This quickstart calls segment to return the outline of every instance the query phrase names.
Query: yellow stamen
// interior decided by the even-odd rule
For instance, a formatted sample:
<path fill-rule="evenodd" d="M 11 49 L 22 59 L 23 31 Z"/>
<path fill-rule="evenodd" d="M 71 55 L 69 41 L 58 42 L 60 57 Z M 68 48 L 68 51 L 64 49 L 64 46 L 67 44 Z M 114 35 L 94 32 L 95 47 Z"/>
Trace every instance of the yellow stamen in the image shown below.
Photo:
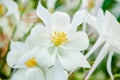
<path fill-rule="evenodd" d="M 3 6 L 4 5 L 0 4 L 0 14 L 3 14 L 4 10 L 3 12 Z"/>
<path fill-rule="evenodd" d="M 37 63 L 34 57 L 30 59 L 26 62 L 25 63 L 27 67 L 33 67 L 37 65 Z"/>
<path fill-rule="evenodd" d="M 52 34 L 51 37 L 51 41 L 55 44 L 53 45 L 57 46 L 61 45 L 68 41 L 66 34 L 63 32 L 54 32 L 53 36 Z"/>

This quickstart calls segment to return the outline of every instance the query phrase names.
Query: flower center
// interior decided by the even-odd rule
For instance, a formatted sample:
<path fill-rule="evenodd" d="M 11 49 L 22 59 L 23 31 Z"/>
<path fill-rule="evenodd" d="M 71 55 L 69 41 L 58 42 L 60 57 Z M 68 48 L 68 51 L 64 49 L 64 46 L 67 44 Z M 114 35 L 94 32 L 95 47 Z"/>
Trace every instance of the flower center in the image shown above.
<path fill-rule="evenodd" d="M 53 32 L 55 33 L 51 35 L 51 41 L 55 44 L 53 45 L 57 46 L 61 45 L 68 41 L 67 36 L 64 32 Z"/>
<path fill-rule="evenodd" d="M 33 67 L 37 65 L 37 63 L 34 57 L 25 62 L 26 66 L 29 67 Z"/>

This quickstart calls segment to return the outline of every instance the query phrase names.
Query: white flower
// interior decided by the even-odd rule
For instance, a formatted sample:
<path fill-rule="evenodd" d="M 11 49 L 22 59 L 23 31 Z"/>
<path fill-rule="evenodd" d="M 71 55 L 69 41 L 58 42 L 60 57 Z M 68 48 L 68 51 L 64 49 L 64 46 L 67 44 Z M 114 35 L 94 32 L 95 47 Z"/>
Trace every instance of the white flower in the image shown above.
<path fill-rule="evenodd" d="M 11 41 L 11 47 L 10 45 L 11 50 L 8 54 L 7 59 L 7 63 L 10 67 L 14 68 L 18 68 L 19 70 L 16 72 L 15 73 L 12 78 L 12 80 L 17 80 L 15 79 L 24 80 L 34 80 L 32 79 L 39 80 L 67 80 L 68 76 L 68 72 L 63 69 L 63 67 L 62 67 L 60 62 L 59 59 L 56 58 L 55 65 L 47 68 L 45 66 L 43 69 L 42 64 L 39 66 L 36 61 L 34 57 L 33 57 L 25 62 L 25 63 L 15 66 L 14 65 L 15 62 L 20 58 L 26 54 L 27 52 L 31 54 L 31 52 L 37 53 L 35 52 L 39 50 L 35 50 L 38 48 L 36 48 L 30 51 L 28 47 L 29 46 L 27 46 L 21 42 L 15 42 Z M 42 70 L 41 68 L 42 66 Z"/>
<path fill-rule="evenodd" d="M 49 48 L 51 48 L 52 45 L 52 49 L 50 50 L 54 51 L 54 49 L 56 54 L 57 52 L 57 55 L 60 60 L 60 63 L 61 61 L 63 67 L 68 70 L 71 70 L 77 67 L 89 67 L 89 65 L 85 58 L 84 57 L 79 51 L 85 50 L 88 46 L 89 43 L 87 35 L 83 32 L 76 32 L 70 33 L 71 29 L 73 29 L 74 26 L 75 28 L 80 24 L 82 20 L 77 18 L 80 15 L 81 11 L 78 11 L 75 15 L 71 24 L 70 23 L 70 17 L 65 13 L 61 12 L 57 11 L 59 12 L 55 12 L 52 14 L 48 13 L 48 11 L 44 8 L 42 6 L 40 2 L 38 5 L 37 12 L 38 16 L 42 19 L 46 26 L 47 27 L 46 30 L 44 29 L 44 27 L 42 31 L 46 31 L 43 33 L 47 35 L 48 33 L 47 39 L 47 41 L 49 37 L 49 43 L 47 44 Z M 48 15 L 46 20 L 44 16 L 47 14 Z M 41 14 L 41 12 L 46 12 L 46 14 Z M 33 36 L 31 36 L 31 41 L 33 38 Z M 48 32 L 49 31 L 47 34 L 47 28 L 48 30 L 49 28 Z M 77 41 L 81 41 L 79 42 L 77 44 Z M 82 63 L 81 60 L 81 59 L 83 59 Z M 45 42 L 43 43 L 46 43 L 46 39 Z M 44 45 L 45 47 L 46 45 L 46 44 Z M 51 53 L 50 51 L 49 55 Z M 40 36 L 39 34 L 38 36 Z M 76 57 L 76 61 L 75 59 Z"/>
<path fill-rule="evenodd" d="M 104 43 L 104 45 L 95 61 L 91 69 L 86 77 L 86 80 L 89 78 L 89 77 L 94 71 L 99 64 L 108 53 L 109 53 L 108 61 L 107 64 L 107 68 L 108 72 L 111 77 L 112 80 L 114 79 L 111 71 L 111 59 L 114 51 L 115 52 L 120 53 L 120 49 L 119 48 L 120 44 L 119 39 L 120 41 L 120 34 L 119 36 L 120 30 L 120 25 L 117 21 L 115 17 L 108 11 L 105 12 L 105 15 L 104 15 L 102 10 L 99 10 L 99 11 L 98 15 L 96 19 L 94 17 L 93 20 L 91 23 L 88 23 L 93 26 L 97 31 L 99 35 L 99 37 L 95 44 L 94 45 L 91 49 L 86 56 L 87 58 L 96 50 Z"/>
<path fill-rule="evenodd" d="M 32 30 L 30 36 L 26 39 L 25 43 L 31 47 L 37 47 L 39 48 L 35 51 L 37 52 L 28 53 L 24 54 L 26 55 L 20 59 L 16 64 L 16 65 L 23 62 L 23 63 L 31 57 L 35 57 L 39 65 L 49 66 L 54 65 L 57 56 L 60 61 L 60 62 L 64 68 L 65 69 L 70 71 L 75 69 L 79 67 L 90 67 L 90 66 L 83 54 L 79 51 L 85 50 L 88 47 L 89 41 L 87 36 L 85 32 L 82 31 L 76 32 L 75 28 L 82 22 L 82 20 L 78 18 L 81 11 L 78 11 L 75 15 L 73 19 L 72 23 L 70 23 L 70 17 L 66 13 L 58 11 L 52 14 L 50 14 L 39 2 L 38 6 L 37 11 L 38 16 L 42 19 L 45 24 L 46 27 L 44 27 L 40 25 L 35 26 Z"/>
<path fill-rule="evenodd" d="M 1 4 L 5 5 L 6 6 L 8 10 L 6 14 L 6 16 L 8 16 L 14 14 L 16 18 L 17 21 L 19 21 L 19 12 L 17 3 L 16 3 L 12 0 L 1 0 L 0 3 Z"/>
<path fill-rule="evenodd" d="M 64 70 L 61 65 L 58 59 L 57 59 L 55 63 L 55 66 L 50 67 L 52 68 L 45 69 L 41 69 L 37 67 L 33 68 L 21 69 L 17 70 L 12 77 L 12 80 L 68 80 L 68 73 L 65 71 Z"/>

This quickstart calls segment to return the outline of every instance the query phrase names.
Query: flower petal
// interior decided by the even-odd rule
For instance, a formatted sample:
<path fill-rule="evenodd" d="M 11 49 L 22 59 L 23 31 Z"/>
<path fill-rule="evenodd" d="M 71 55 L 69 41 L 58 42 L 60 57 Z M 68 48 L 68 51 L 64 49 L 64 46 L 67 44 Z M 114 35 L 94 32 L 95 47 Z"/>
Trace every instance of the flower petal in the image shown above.
<path fill-rule="evenodd" d="M 99 54 L 98 55 L 93 65 L 92 66 L 92 67 L 85 78 L 85 80 L 88 80 L 91 75 L 100 63 L 107 54 L 108 54 L 109 50 L 111 44 L 110 43 L 106 43 L 103 47 Z"/>
<path fill-rule="evenodd" d="M 52 47 L 47 48 L 49 47 L 45 48 L 43 48 L 38 50 L 38 53 L 40 54 L 36 54 L 35 59 L 36 57 L 36 61 L 37 61 L 40 66 L 41 64 L 41 67 L 51 67 L 49 66 L 54 65 L 55 61 L 56 54 L 56 50 Z"/>
<path fill-rule="evenodd" d="M 7 63 L 9 66 L 14 68 L 15 67 L 14 64 L 16 61 L 17 60 L 21 58 L 24 54 L 24 53 L 28 51 L 30 49 L 25 45 L 23 44 L 25 43 L 20 42 L 16 42 L 12 41 L 11 44 L 10 49 L 11 49 L 7 56 L 6 61 L 7 59 Z M 25 65 L 21 65 L 18 67 L 25 67 Z"/>
<path fill-rule="evenodd" d="M 114 52 L 112 50 L 109 54 L 107 62 L 107 70 L 112 80 L 114 80 L 114 77 L 111 70 L 111 65 L 112 57 Z"/>
<path fill-rule="evenodd" d="M 107 15 L 105 14 L 104 16 L 104 13 L 102 9 L 99 9 L 97 21 L 96 19 L 96 24 L 98 25 L 95 26 L 97 31 L 99 35 L 107 35 L 109 32 L 110 27 L 111 29 L 111 23 L 112 23 L 111 19 L 107 19 Z"/>
<path fill-rule="evenodd" d="M 99 37 L 93 46 L 85 56 L 86 56 L 86 58 L 90 57 L 91 55 L 92 54 L 103 44 L 104 40 L 104 38 L 103 37 Z"/>
<path fill-rule="evenodd" d="M 37 15 L 41 18 L 44 23 L 45 23 L 46 27 L 49 27 L 50 26 L 50 22 L 51 16 L 47 9 L 46 9 L 42 6 L 41 2 L 38 2 L 38 6 L 36 11 Z"/>
<path fill-rule="evenodd" d="M 12 77 L 12 79 L 10 80 L 26 80 L 25 77 L 25 75 L 24 75 L 26 71 L 26 69 L 19 69 L 21 70 L 17 70 Z"/>
<path fill-rule="evenodd" d="M 55 4 L 57 0 L 48 0 L 47 3 L 47 8 L 50 9 L 54 9 L 55 8 Z"/>
<path fill-rule="evenodd" d="M 52 32 L 56 31 L 60 31 L 61 33 L 61 31 L 66 32 L 69 30 L 70 26 L 69 27 L 70 23 L 70 19 L 69 15 L 63 12 L 56 11 L 56 12 L 52 14 L 51 21 L 51 28 Z"/>
<path fill-rule="evenodd" d="M 86 14 L 87 14 L 85 17 L 85 23 L 89 24 L 89 25 L 95 29 L 96 29 L 96 19 L 98 18 L 92 15 L 87 12 Z"/>
<path fill-rule="evenodd" d="M 36 25 L 32 30 L 29 36 L 26 40 L 25 43 L 30 46 L 33 47 L 37 45 L 41 46 L 45 46 L 49 44 L 47 44 L 49 40 L 49 35 L 46 29 L 46 28 L 41 25 Z"/>
<path fill-rule="evenodd" d="M 28 51 L 23 53 L 23 54 L 18 60 L 14 62 L 14 67 L 18 66 L 19 67 L 21 65 L 26 64 L 24 63 L 33 57 L 37 56 L 35 55 L 37 54 L 41 54 L 39 53 L 40 47 L 36 46 L 36 47 Z"/>
<path fill-rule="evenodd" d="M 84 9 L 77 11 L 74 16 L 71 24 L 70 23 L 71 27 L 71 32 L 76 32 L 78 26 L 82 23 L 83 23 L 86 15 L 86 10 Z"/>
<path fill-rule="evenodd" d="M 55 79 L 54 74 L 55 76 L 54 69 L 53 67 L 49 69 L 48 68 L 46 76 L 46 80 L 54 80 Z"/>
<path fill-rule="evenodd" d="M 85 32 L 81 31 L 82 32 L 77 32 L 68 36 L 68 42 L 65 43 L 62 47 L 75 50 L 80 51 L 87 49 L 89 44 L 89 40 L 87 34 Z"/>
<path fill-rule="evenodd" d="M 68 78 L 68 73 L 65 71 L 64 70 L 59 60 L 58 59 L 57 57 L 55 64 L 56 65 L 47 70 L 48 71 L 46 76 L 47 80 L 67 80 Z"/>
<path fill-rule="evenodd" d="M 83 54 L 78 51 L 71 50 L 69 49 L 67 50 L 63 48 L 59 48 L 58 51 L 59 56 L 58 56 L 62 65 L 66 70 L 70 71 L 74 70 L 79 67 L 88 67 L 89 69 L 90 66 L 86 58 L 84 57 L 86 56 L 81 55 Z"/>
<path fill-rule="evenodd" d="M 8 8 L 8 10 L 6 14 L 6 16 L 8 16 L 14 14 L 17 19 L 18 22 L 19 18 L 19 14 L 18 7 L 17 3 L 16 3 L 12 0 L 3 0 L 4 5 Z"/>
<path fill-rule="evenodd" d="M 55 67 L 54 65 L 55 69 L 55 80 L 64 80 L 64 70 L 60 62 L 58 57 L 57 56 L 55 63 Z"/>
<path fill-rule="evenodd" d="M 107 10 L 105 16 L 107 20 L 108 20 L 110 24 L 107 26 L 111 26 L 109 27 L 109 31 L 108 35 L 112 40 L 114 36 L 115 41 L 116 40 L 120 40 L 119 31 L 120 33 L 120 25 L 116 18 L 114 17 L 116 16 L 114 16 L 108 11 Z"/>
<path fill-rule="evenodd" d="M 22 42 L 16 41 L 12 41 L 11 39 L 10 50 L 14 50 L 25 49 L 23 48 L 28 47 Z"/>
<path fill-rule="evenodd" d="M 117 53 L 120 54 L 120 42 L 118 41 L 115 42 L 111 45 L 113 46 L 112 49 L 113 50 Z"/>
<path fill-rule="evenodd" d="M 44 75 L 41 69 L 37 68 L 30 68 L 32 69 L 28 69 L 25 74 L 26 80 L 45 80 Z"/>

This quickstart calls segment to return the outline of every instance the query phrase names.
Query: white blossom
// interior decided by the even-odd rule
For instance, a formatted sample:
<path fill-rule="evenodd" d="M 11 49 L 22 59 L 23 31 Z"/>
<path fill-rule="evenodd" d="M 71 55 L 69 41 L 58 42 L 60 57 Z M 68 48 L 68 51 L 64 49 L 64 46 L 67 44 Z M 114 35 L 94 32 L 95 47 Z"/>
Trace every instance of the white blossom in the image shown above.
<path fill-rule="evenodd" d="M 108 11 L 105 12 L 105 16 L 102 10 L 100 8 L 98 15 L 96 19 L 94 17 L 93 19 L 93 23 L 91 20 L 91 23 L 88 23 L 91 25 L 96 29 L 99 35 L 99 37 L 95 44 L 94 45 L 91 49 L 86 56 L 87 58 L 96 50 L 103 44 L 104 44 L 94 63 L 91 69 L 86 77 L 86 80 L 88 79 L 91 74 L 92 74 L 99 64 L 107 54 L 109 55 L 107 63 L 107 68 L 108 72 L 111 77 L 112 80 L 114 79 L 111 71 L 111 59 L 114 51 L 115 52 L 119 53 L 119 44 L 120 44 L 119 42 L 120 38 L 119 34 L 120 30 L 120 25 L 114 16 Z"/>
<path fill-rule="evenodd" d="M 90 66 L 83 54 L 79 51 L 81 51 L 85 50 L 88 46 L 89 42 L 88 38 L 85 32 L 82 31 L 76 32 L 75 28 L 80 24 L 82 23 L 82 20 L 79 18 L 81 11 L 78 11 L 75 15 L 72 22 L 70 24 L 70 19 L 69 15 L 63 12 L 58 12 L 60 11 L 55 12 L 52 14 L 50 14 L 39 2 L 38 6 L 37 11 L 38 16 L 41 18 L 44 23 L 46 27 L 42 26 L 43 25 L 38 25 L 33 28 L 31 32 L 29 37 L 26 39 L 25 44 L 29 45 L 29 47 L 36 48 L 38 49 L 34 50 L 37 52 L 27 52 L 24 57 L 23 57 L 17 62 L 16 60 L 16 65 L 23 62 L 23 63 L 31 57 L 35 57 L 39 65 L 49 66 L 54 65 L 57 56 L 60 61 L 60 62 L 64 68 L 66 70 L 70 71 L 75 69 L 79 67 L 90 67 Z M 33 49 L 29 50 L 32 51 L 32 50 Z M 24 52 L 23 53 L 24 55 Z"/>

